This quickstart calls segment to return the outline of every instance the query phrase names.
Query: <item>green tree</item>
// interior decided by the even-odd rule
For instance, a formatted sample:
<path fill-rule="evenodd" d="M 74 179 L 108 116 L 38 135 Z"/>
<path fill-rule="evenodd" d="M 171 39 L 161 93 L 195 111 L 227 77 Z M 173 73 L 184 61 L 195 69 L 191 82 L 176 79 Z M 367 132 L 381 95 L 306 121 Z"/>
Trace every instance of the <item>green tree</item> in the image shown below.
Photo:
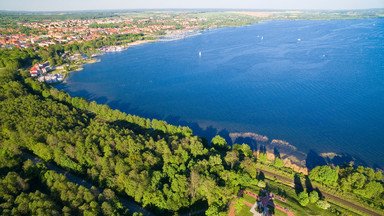
<path fill-rule="evenodd" d="M 265 188 L 266 186 L 266 185 L 265 181 L 258 181 L 257 186 L 261 188 Z"/>
<path fill-rule="evenodd" d="M 276 157 L 275 160 L 274 165 L 279 168 L 283 167 L 283 165 L 284 165 L 282 160 L 278 157 Z"/>
<path fill-rule="evenodd" d="M 309 198 L 310 203 L 315 203 L 319 200 L 319 196 L 317 192 L 318 191 L 312 191 L 311 193 L 310 191 Z"/>
<path fill-rule="evenodd" d="M 242 198 L 238 198 L 236 202 L 235 207 L 236 212 L 240 212 L 244 205 L 244 203 L 245 199 L 241 197 Z"/>
<path fill-rule="evenodd" d="M 356 193 L 366 198 L 370 199 L 375 197 L 379 197 L 382 192 L 383 194 L 383 186 L 381 183 L 377 182 L 370 182 L 362 189 L 360 189 L 356 190 Z"/>
<path fill-rule="evenodd" d="M 205 213 L 206 216 L 219 216 L 219 212 L 220 212 L 217 204 L 215 203 L 216 204 L 209 205 L 209 206 Z"/>
<path fill-rule="evenodd" d="M 338 179 L 338 175 L 337 172 L 330 167 L 326 165 L 322 166 L 318 166 L 314 168 L 314 169 L 310 171 L 309 176 L 310 179 L 327 185 L 335 185 Z"/>
<path fill-rule="evenodd" d="M 242 153 L 243 153 L 245 157 L 250 157 L 254 154 L 253 153 L 249 145 L 242 143 L 244 144 L 242 144 L 240 149 Z"/>
<path fill-rule="evenodd" d="M 267 155 L 264 153 L 259 153 L 259 158 L 260 162 L 265 163 L 267 162 Z"/>
<path fill-rule="evenodd" d="M 218 149 L 225 150 L 231 149 L 230 148 L 227 143 L 225 139 L 218 135 L 217 135 L 213 138 L 212 138 L 211 142 L 212 146 Z"/>
<path fill-rule="evenodd" d="M 303 192 L 300 192 L 298 196 L 298 200 L 300 204 L 300 205 L 305 206 L 309 203 L 309 199 L 308 194 L 306 191 L 301 191 Z"/>
<path fill-rule="evenodd" d="M 197 193 L 200 185 L 201 180 L 200 177 L 199 173 L 195 170 L 193 170 L 190 172 L 189 183 L 189 187 L 190 195 L 191 195 L 194 200 L 195 198 Z"/>
<path fill-rule="evenodd" d="M 256 178 L 257 172 L 257 164 L 254 160 L 254 158 L 252 158 L 246 157 L 242 162 L 241 160 L 240 167 L 246 172 L 253 178 Z"/>
<path fill-rule="evenodd" d="M 231 169 L 233 169 L 234 164 L 238 162 L 239 160 L 239 153 L 237 151 L 233 150 L 232 151 L 228 151 L 224 159 L 225 161 L 231 165 Z"/>
<path fill-rule="evenodd" d="M 190 146 L 191 154 L 195 157 L 206 154 L 207 153 L 207 149 L 205 149 L 203 145 L 200 141 L 192 139 L 191 142 Z"/>

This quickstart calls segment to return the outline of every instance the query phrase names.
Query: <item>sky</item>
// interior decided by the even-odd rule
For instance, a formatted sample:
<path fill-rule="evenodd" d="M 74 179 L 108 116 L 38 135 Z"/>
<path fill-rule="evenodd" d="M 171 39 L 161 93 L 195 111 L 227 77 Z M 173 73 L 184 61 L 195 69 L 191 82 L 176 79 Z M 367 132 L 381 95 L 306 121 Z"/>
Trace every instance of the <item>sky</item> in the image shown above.
<path fill-rule="evenodd" d="M 359 9 L 380 8 L 384 8 L 384 0 L 0 0 L 0 10 L 23 11 L 57 11 L 80 10 L 96 10 L 119 9 L 166 9 L 170 8 L 174 9 L 183 8 L 206 9 L 210 8 L 231 9 L 277 9 L 281 10 L 290 9 L 337 9 Z"/>

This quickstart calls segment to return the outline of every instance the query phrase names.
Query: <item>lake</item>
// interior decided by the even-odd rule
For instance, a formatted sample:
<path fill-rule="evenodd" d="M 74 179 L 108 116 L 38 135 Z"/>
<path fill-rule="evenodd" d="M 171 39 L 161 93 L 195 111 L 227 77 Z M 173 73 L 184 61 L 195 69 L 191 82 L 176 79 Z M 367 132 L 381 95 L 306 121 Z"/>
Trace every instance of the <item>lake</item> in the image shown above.
<path fill-rule="evenodd" d="M 212 29 L 204 32 L 200 35 L 179 40 L 138 45 L 118 53 L 108 53 L 100 57 L 101 62 L 85 65 L 84 70 L 72 73 L 66 82 L 55 87 L 69 92 L 71 96 L 79 96 L 105 104 L 125 112 L 145 117 L 164 119 L 173 124 L 190 125 L 198 135 L 210 136 L 217 132 L 251 132 L 268 136 L 271 139 L 282 139 L 297 147 L 297 151 L 322 153 L 327 152 L 343 153 L 359 158 L 363 164 L 375 167 L 384 167 L 384 19 L 363 19 L 365 20 L 285 21 L 269 21 L 243 27 Z"/>

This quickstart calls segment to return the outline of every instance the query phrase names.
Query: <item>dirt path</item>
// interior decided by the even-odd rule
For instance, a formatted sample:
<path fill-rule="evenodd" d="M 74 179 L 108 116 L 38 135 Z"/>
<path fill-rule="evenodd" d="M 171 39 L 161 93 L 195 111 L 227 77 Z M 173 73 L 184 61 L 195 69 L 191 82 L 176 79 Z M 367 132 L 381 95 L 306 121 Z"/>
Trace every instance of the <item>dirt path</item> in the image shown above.
<path fill-rule="evenodd" d="M 367 209 L 360 206 L 358 206 L 345 200 L 339 198 L 326 192 L 321 191 L 322 195 L 327 198 L 335 201 L 352 208 L 356 209 L 360 211 L 368 214 L 374 216 L 381 216 L 380 214 L 373 212 Z M 266 175 L 271 177 L 275 177 L 280 180 L 284 181 L 290 185 L 292 187 L 294 187 L 294 181 L 293 179 L 289 179 L 270 172 L 258 169 L 259 173 L 260 171 L 262 172 Z M 304 184 L 303 187 L 305 188 Z"/>

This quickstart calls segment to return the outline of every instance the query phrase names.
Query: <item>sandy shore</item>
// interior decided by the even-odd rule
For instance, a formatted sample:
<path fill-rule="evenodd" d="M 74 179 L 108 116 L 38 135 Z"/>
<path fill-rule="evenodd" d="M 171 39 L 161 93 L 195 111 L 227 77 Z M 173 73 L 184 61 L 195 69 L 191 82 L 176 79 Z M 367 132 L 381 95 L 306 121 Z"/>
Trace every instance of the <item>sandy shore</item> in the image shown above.
<path fill-rule="evenodd" d="M 155 42 L 158 40 L 138 40 L 140 41 L 135 41 L 127 44 L 126 46 L 128 47 L 142 44 Z"/>

